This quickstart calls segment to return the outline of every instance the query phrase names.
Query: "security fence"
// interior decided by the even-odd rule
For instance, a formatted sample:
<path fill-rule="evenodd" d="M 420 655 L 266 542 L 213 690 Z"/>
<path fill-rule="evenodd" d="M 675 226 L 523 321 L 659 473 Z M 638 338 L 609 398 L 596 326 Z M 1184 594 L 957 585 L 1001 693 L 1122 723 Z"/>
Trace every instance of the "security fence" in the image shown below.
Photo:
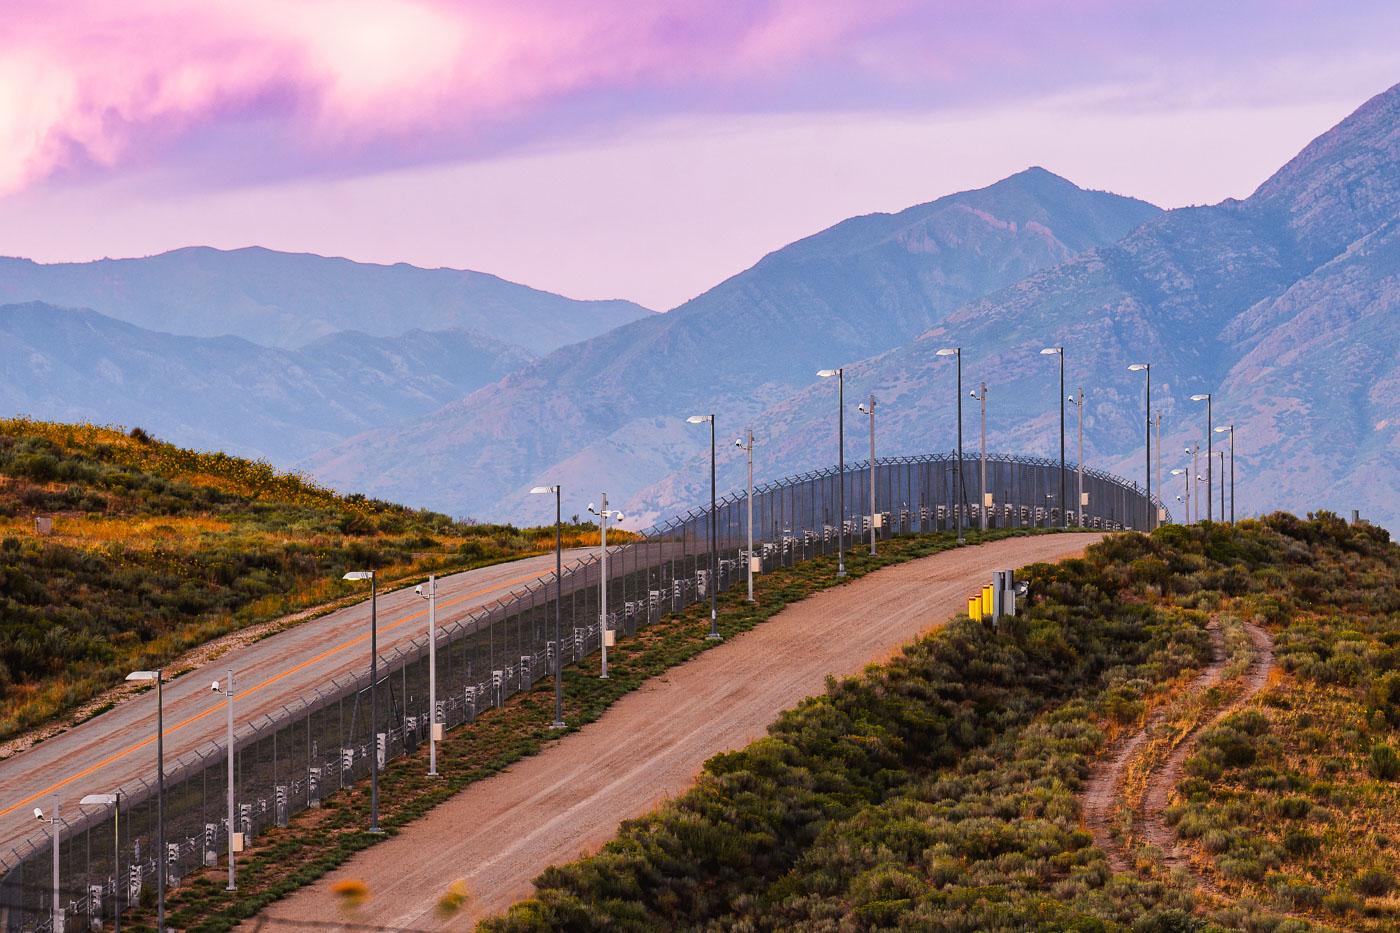
<path fill-rule="evenodd" d="M 875 461 L 876 510 L 870 507 L 870 463 L 817 471 L 753 488 L 753 555 L 746 554 L 748 502 L 741 491 L 718 502 L 714 516 L 716 564 L 712 568 L 709 509 L 694 511 L 658 526 L 635 541 L 608 549 L 606 614 L 599 607 L 601 563 L 593 557 L 569 569 L 558 582 L 563 622 L 558 644 L 554 641 L 556 582 L 551 574 L 494 605 L 439 620 L 436 720 L 451 728 L 467 723 L 551 674 L 555 650 L 576 661 L 599 649 L 604 630 L 631 637 L 642 626 L 744 581 L 750 556 L 762 572 L 833 552 L 843 535 L 849 547 L 860 546 L 874 524 L 876 537 L 981 526 L 984 511 L 988 528 L 1073 525 L 1106 530 L 1145 527 L 1161 503 L 1147 500 L 1136 485 L 1097 470 L 1083 470 L 1086 505 L 1060 501 L 1059 462 L 1015 456 L 987 457 L 987 489 L 980 488 L 982 464 L 974 457 L 959 460 L 946 454 Z M 124 788 L 116 806 L 61 822 L 60 896 L 65 931 L 99 928 L 154 886 L 162 863 L 170 888 L 226 853 L 229 829 L 251 839 L 341 789 L 369 779 L 371 766 L 413 751 L 430 736 L 427 636 L 382 658 L 377 684 L 362 676 L 330 681 L 312 695 L 289 700 L 282 715 L 244 724 L 234 739 L 236 815 L 234 828 L 226 822 L 226 748 L 212 744 L 167 766 L 164 798 L 166 851 L 156 852 L 156 792 L 154 778 Z M 13 851 L 0 870 L 0 931 L 52 931 L 52 840 L 47 834 Z M 1078 500 L 1079 476 L 1066 470 L 1065 498 Z M 370 690 L 380 711 L 380 722 L 370 722 Z"/>

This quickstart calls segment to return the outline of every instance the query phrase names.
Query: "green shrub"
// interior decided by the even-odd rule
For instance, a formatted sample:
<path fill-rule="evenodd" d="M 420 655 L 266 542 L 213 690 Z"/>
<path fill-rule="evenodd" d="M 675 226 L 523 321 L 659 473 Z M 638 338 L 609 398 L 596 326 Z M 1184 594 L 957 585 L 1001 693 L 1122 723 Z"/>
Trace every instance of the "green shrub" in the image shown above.
<path fill-rule="evenodd" d="M 1368 768 L 1372 776 L 1380 780 L 1393 780 L 1400 775 L 1400 757 L 1390 745 L 1382 743 L 1373 745 L 1368 755 Z"/>
<path fill-rule="evenodd" d="M 1283 848 L 1290 855 L 1296 857 L 1314 854 L 1321 848 L 1321 842 L 1319 838 L 1305 830 L 1298 828 L 1293 828 L 1286 832 L 1283 839 Z"/>
<path fill-rule="evenodd" d="M 1363 872 L 1354 879 L 1351 884 L 1352 889 L 1358 893 L 1370 897 L 1378 897 L 1388 895 L 1394 889 L 1394 880 L 1390 874 L 1379 869 L 1372 868 Z"/>

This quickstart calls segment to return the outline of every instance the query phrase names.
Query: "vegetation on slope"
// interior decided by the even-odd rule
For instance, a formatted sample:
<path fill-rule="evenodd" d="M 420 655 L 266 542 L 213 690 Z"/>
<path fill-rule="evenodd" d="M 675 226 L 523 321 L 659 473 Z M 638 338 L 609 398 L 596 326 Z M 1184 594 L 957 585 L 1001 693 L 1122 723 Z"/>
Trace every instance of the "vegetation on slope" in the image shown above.
<path fill-rule="evenodd" d="M 153 439 L 138 427 L 127 433 L 108 427 L 46 423 L 20 418 L 0 422 L 0 739 L 71 709 L 121 680 L 128 670 L 167 663 L 186 649 L 230 631 L 359 592 L 340 579 L 345 570 L 374 568 L 386 583 L 432 571 L 445 573 L 553 548 L 555 528 L 526 529 L 462 524 L 442 515 L 355 496 L 341 496 L 298 474 L 281 473 L 263 462 L 183 449 Z M 595 542 L 592 526 L 572 524 L 567 530 L 566 546 Z M 38 518 L 52 520 L 52 534 L 37 533 Z"/>
<path fill-rule="evenodd" d="M 492 933 L 533 930 L 741 930 L 1132 931 L 1143 933 L 1228 929 L 1282 932 L 1309 928 L 1308 921 L 1278 916 L 1273 898 L 1203 898 L 1189 877 L 1116 875 L 1082 826 L 1077 792 L 1108 737 L 1176 697 L 1211 654 L 1207 623 L 1218 613 L 1257 610 L 1261 625 L 1283 628 L 1365 558 L 1366 593 L 1395 589 L 1400 553 L 1380 528 L 1349 528 L 1326 514 L 1308 522 L 1278 515 L 1234 526 L 1166 527 L 1150 536 L 1118 535 L 1090 549 L 1085 559 L 1029 568 L 1033 602 L 999 632 L 963 619 L 909 647 L 901 657 L 840 682 L 781 717 L 765 740 L 710 760 L 692 791 L 647 817 L 625 824 L 618 838 L 593 857 L 550 869 L 537 880 L 537 896 L 481 926 Z M 1294 846 L 1310 857 L 1343 840 L 1348 821 L 1336 811 L 1312 812 L 1318 846 Z M 1272 706 L 1262 717 L 1225 723 L 1231 748 L 1274 732 Z M 1267 825 L 1281 810 L 1229 811 L 1239 837 L 1272 837 Z M 1378 697 L 1347 648 L 1334 668 L 1355 670 L 1350 697 Z M 1395 744 L 1383 712 L 1366 720 L 1367 738 Z M 1352 885 L 1382 891 L 1393 874 L 1387 862 L 1377 861 L 1378 875 Z M 1373 897 L 1368 909 L 1395 925 L 1390 903 Z M 1210 807 L 1210 788 L 1192 787 L 1197 806 Z M 1309 657 L 1320 660 L 1324 637 L 1307 640 Z M 1388 760 L 1383 752 L 1364 751 L 1365 762 Z M 1390 619 L 1389 594 L 1375 611 Z M 1368 790 L 1348 801 L 1380 801 Z M 1357 766 L 1363 751 L 1355 747 L 1347 764 Z M 1379 631 L 1372 650 L 1387 644 Z"/>
<path fill-rule="evenodd" d="M 1400 551 L 1384 544 L 1384 531 L 1349 528 L 1335 519 L 1305 523 L 1277 516 L 1274 520 L 1286 533 L 1290 558 L 1257 577 L 1265 585 L 1241 598 L 1243 606 L 1274 628 L 1280 675 L 1247 707 L 1203 733 L 1166 817 L 1195 848 L 1194 866 L 1230 896 L 1256 899 L 1291 913 L 1354 930 L 1393 930 L 1400 915 L 1400 903 L 1393 896 L 1400 863 L 1394 842 L 1400 835 L 1400 757 L 1396 753 L 1400 713 Z"/>

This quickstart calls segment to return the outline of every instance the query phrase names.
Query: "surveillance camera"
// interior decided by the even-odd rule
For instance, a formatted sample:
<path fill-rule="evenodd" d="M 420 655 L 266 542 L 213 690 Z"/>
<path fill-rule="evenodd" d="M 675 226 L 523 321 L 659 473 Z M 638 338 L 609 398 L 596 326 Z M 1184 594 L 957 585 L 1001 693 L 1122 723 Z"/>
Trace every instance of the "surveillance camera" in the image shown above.
<path fill-rule="evenodd" d="M 41 808 L 36 807 L 33 812 L 36 819 L 41 821 L 45 820 L 44 814 Z"/>
<path fill-rule="evenodd" d="M 216 680 L 212 683 L 210 688 L 212 692 L 219 692 L 220 686 L 220 682 Z"/>
<path fill-rule="evenodd" d="M 421 584 L 415 586 L 414 590 L 415 594 L 422 596 L 423 592 L 423 588 Z"/>
<path fill-rule="evenodd" d="M 742 447 L 743 443 L 742 439 L 736 439 L 734 443 L 736 447 Z"/>

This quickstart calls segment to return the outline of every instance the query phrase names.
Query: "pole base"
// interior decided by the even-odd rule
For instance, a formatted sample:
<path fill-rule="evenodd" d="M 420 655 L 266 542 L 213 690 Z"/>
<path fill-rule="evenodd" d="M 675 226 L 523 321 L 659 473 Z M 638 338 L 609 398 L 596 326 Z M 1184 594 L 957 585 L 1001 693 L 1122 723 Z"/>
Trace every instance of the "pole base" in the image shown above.
<path fill-rule="evenodd" d="M 372 834 L 384 834 L 385 831 L 379 826 L 373 826 L 367 831 Z"/>
<path fill-rule="evenodd" d="M 967 540 L 963 537 L 959 537 L 956 539 L 956 543 L 961 544 L 965 544 Z"/>
<path fill-rule="evenodd" d="M 433 777 L 439 777 L 441 776 L 439 772 L 435 770 L 431 770 L 425 774 L 426 776 Z"/>
<path fill-rule="evenodd" d="M 723 640 L 723 636 L 718 633 L 713 632 L 706 635 L 706 640 L 710 640 L 717 641 Z"/>
<path fill-rule="evenodd" d="M 600 674 L 600 679 L 609 679 L 609 675 L 607 673 L 604 673 Z"/>
<path fill-rule="evenodd" d="M 566 723 L 557 720 L 552 723 L 550 727 L 554 729 L 562 729 L 566 728 Z"/>
<path fill-rule="evenodd" d="M 238 890 L 236 885 L 230 885 L 226 886 L 225 890 L 229 892 L 234 892 Z"/>

